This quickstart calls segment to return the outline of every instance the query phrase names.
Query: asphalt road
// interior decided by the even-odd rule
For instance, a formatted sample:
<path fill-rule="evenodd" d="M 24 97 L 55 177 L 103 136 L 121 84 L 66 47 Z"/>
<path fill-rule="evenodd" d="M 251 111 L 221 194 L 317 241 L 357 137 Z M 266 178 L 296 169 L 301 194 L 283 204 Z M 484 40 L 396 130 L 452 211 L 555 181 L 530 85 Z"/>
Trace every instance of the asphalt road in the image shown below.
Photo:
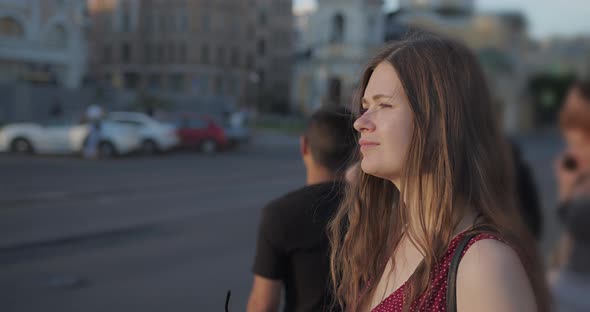
<path fill-rule="evenodd" d="M 231 311 L 243 311 L 251 283 L 250 267 L 254 250 L 259 211 L 267 201 L 304 184 L 303 165 L 299 159 L 296 138 L 266 137 L 237 152 L 208 155 L 193 153 L 179 153 L 150 157 L 133 157 L 104 161 L 89 161 L 65 157 L 19 157 L 0 154 L 0 311 L 223 311 L 227 291 L 232 290 Z M 535 172 L 546 212 L 546 233 L 542 248 L 548 250 L 557 237 L 558 227 L 553 217 L 554 183 L 551 173 L 551 161 L 560 145 L 553 133 L 528 136 L 519 139 Z"/>

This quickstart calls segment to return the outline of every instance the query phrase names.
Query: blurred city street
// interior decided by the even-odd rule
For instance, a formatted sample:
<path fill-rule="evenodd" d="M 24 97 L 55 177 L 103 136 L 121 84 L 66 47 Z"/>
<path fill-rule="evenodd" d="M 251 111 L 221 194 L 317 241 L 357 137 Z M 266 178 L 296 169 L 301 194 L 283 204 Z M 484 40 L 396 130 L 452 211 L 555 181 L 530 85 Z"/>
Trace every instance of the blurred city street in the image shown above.
<path fill-rule="evenodd" d="M 1 183 L 0 288 L 3 298 L 0 302 L 0 311 L 222 311 L 227 290 L 232 289 L 232 311 L 243 311 L 251 280 L 251 267 L 259 209 L 270 199 L 304 184 L 303 166 L 297 155 L 297 138 L 282 138 L 262 137 L 266 142 L 257 142 L 237 152 L 212 156 L 192 153 L 182 153 L 152 158 L 119 159 L 95 162 L 69 158 L 53 158 L 0 156 Z"/>
<path fill-rule="evenodd" d="M 0 193 L 0 276 L 0 311 L 222 311 L 227 290 L 232 290 L 231 311 L 244 311 L 252 277 L 250 272 L 260 208 L 269 200 L 304 184 L 304 169 L 298 156 L 297 138 L 274 135 L 258 135 L 252 145 L 235 152 L 215 155 L 180 153 L 163 156 L 94 161 L 60 157 L 29 157 L 0 155 L 0 168 L 2 175 Z M 554 130 L 517 139 L 535 172 L 545 208 L 546 230 L 543 247 L 545 252 L 557 236 L 558 231 L 553 212 L 554 190 L 551 162 L 560 145 Z"/>

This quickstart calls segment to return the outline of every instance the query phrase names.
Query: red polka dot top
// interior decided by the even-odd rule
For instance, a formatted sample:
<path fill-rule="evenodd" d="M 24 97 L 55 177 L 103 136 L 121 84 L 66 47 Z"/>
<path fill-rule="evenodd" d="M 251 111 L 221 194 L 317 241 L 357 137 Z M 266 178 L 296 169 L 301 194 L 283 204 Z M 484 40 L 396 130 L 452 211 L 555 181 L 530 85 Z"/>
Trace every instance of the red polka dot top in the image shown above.
<path fill-rule="evenodd" d="M 453 257 L 454 252 L 462 238 L 466 234 L 465 232 L 458 235 L 451 241 L 450 246 L 442 260 L 434 269 L 431 279 L 432 288 L 411 304 L 410 311 L 421 312 L 445 312 L 447 304 L 446 299 L 447 280 L 448 276 L 450 263 Z M 403 311 L 405 289 L 409 281 L 406 282 L 385 299 L 377 306 L 371 312 L 399 312 Z M 487 233 L 482 233 L 473 237 L 466 246 L 462 255 L 476 242 L 485 239 L 492 239 L 501 240 L 495 235 Z M 418 306 L 420 302 L 426 300 L 424 304 L 420 307 Z"/>

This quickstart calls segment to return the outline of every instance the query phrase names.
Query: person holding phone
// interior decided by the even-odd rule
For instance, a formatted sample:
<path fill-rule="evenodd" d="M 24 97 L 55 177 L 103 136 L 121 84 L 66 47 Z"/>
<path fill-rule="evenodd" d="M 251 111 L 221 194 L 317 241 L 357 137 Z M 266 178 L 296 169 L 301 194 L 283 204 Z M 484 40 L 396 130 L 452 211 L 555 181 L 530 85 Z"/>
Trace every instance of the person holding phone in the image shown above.
<path fill-rule="evenodd" d="M 564 227 L 564 234 L 558 247 L 557 255 L 554 260 L 555 269 L 550 276 L 557 311 L 590 311 L 590 246 L 590 81 L 578 81 L 570 90 L 560 114 L 560 123 L 562 134 L 566 142 L 566 150 L 556 161 L 555 168 L 558 184 L 559 202 L 558 215 Z"/>

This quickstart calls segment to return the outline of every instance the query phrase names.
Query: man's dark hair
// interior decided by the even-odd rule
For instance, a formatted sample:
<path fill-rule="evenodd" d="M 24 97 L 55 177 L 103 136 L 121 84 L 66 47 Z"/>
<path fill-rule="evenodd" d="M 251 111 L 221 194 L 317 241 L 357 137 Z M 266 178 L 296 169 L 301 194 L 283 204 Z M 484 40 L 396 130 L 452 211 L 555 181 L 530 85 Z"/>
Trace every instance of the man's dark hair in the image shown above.
<path fill-rule="evenodd" d="M 322 109 L 314 113 L 311 117 L 304 135 L 314 160 L 334 173 L 343 174 L 352 159 L 356 145 L 356 134 L 353 125 L 353 118 L 351 112 L 341 106 L 340 108 Z"/>

